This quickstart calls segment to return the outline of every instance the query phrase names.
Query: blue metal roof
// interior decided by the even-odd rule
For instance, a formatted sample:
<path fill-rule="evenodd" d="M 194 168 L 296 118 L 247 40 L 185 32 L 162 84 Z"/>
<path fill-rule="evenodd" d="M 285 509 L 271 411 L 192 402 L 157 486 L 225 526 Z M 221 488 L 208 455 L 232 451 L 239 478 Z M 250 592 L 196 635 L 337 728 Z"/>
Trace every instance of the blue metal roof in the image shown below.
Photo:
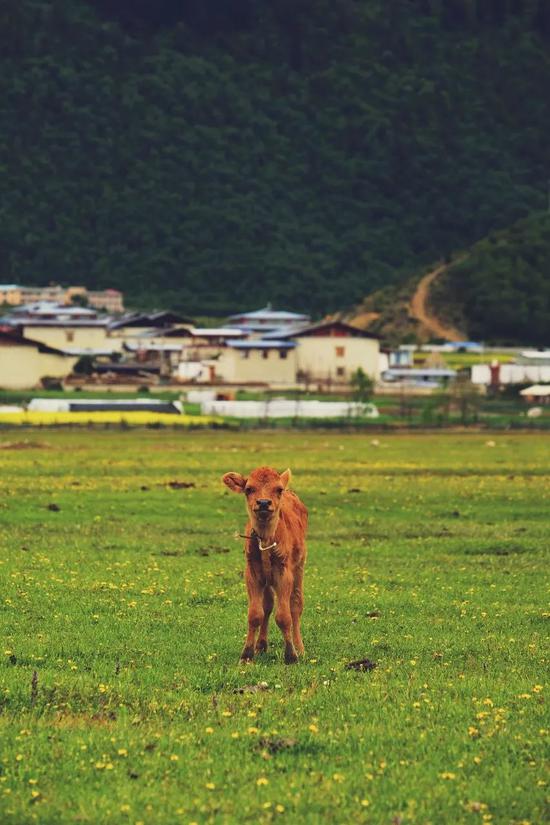
<path fill-rule="evenodd" d="M 227 346 L 236 349 L 274 349 L 278 350 L 283 349 L 292 349 L 296 347 L 296 343 L 287 341 L 269 341 L 261 339 L 255 339 L 257 340 L 233 341 L 227 341 Z"/>

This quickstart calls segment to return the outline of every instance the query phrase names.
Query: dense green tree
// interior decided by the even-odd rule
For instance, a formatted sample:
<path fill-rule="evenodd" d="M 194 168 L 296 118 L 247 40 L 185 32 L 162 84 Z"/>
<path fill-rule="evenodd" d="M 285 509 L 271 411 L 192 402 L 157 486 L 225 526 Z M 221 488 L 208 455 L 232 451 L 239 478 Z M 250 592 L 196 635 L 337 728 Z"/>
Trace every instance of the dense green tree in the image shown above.
<path fill-rule="evenodd" d="M 0 278 L 30 283 L 83 281 L 91 287 L 117 286 L 127 292 L 130 301 L 145 306 L 169 303 L 189 314 L 218 315 L 267 302 L 319 314 L 352 304 L 370 291 L 400 279 L 418 266 L 464 246 L 544 205 L 548 173 L 550 12 L 548 0 L 291 0 L 157 0 L 4 0 L 0 9 L 0 167 Z"/>

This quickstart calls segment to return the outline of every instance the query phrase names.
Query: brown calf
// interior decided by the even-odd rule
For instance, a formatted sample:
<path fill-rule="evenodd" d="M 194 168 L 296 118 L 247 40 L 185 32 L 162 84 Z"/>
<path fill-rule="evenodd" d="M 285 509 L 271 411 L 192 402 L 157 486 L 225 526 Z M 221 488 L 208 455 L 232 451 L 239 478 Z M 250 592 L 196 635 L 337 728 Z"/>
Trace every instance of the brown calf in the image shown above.
<path fill-rule="evenodd" d="M 248 520 L 245 530 L 245 579 L 248 596 L 248 632 L 241 656 L 242 661 L 252 660 L 255 652 L 266 652 L 268 644 L 267 639 L 269 617 L 273 608 L 275 592 L 277 602 L 275 618 L 286 642 L 284 656 L 286 664 L 295 663 L 304 649 L 300 628 L 300 620 L 303 609 L 303 575 L 306 552 L 307 509 L 297 496 L 287 488 L 292 474 L 288 469 L 281 474 L 268 467 L 259 467 L 246 478 L 237 473 L 227 473 L 222 480 L 232 491 L 245 494 Z"/>

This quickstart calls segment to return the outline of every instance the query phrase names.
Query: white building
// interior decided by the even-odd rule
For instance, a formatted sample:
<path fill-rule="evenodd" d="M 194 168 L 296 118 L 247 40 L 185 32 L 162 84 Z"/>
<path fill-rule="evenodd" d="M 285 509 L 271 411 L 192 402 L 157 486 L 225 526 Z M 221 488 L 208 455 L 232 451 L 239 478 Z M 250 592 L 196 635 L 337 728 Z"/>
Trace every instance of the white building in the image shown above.
<path fill-rule="evenodd" d="M 249 339 L 244 341 L 230 341 L 220 354 L 217 360 L 209 362 L 213 369 L 213 379 L 221 382 L 238 384 L 255 383 L 285 386 L 295 386 L 297 369 L 296 360 L 296 343 L 289 341 L 270 341 Z"/>
<path fill-rule="evenodd" d="M 13 332 L 6 332 L 0 331 L 0 388 L 14 390 L 33 389 L 40 386 L 44 377 L 62 379 L 69 375 L 78 359 L 43 343 L 20 336 Z"/>
<path fill-rule="evenodd" d="M 99 317 L 96 311 L 85 307 L 69 306 L 47 301 L 41 301 L 16 307 L 10 314 L 0 319 L 2 324 L 16 331 L 23 336 L 63 351 L 70 349 L 81 354 L 94 354 L 120 350 L 120 344 L 116 341 L 110 341 L 108 335 L 108 326 L 110 319 L 106 317 Z"/>
<path fill-rule="evenodd" d="M 516 357 L 516 363 L 519 364 L 533 366 L 550 366 L 550 350 L 523 350 Z"/>
<path fill-rule="evenodd" d="M 550 382 L 550 365 L 507 364 L 480 364 L 471 366 L 471 381 L 475 384 L 488 386 L 492 384 L 497 385 L 519 384 L 531 382 L 537 384 Z"/>
<path fill-rule="evenodd" d="M 529 403 L 550 404 L 550 384 L 536 384 L 522 390 L 519 394 Z"/>
<path fill-rule="evenodd" d="M 292 340 L 297 344 L 296 355 L 297 377 L 299 381 L 349 383 L 351 377 L 359 368 L 376 381 L 380 377 L 380 356 L 379 340 L 377 336 L 340 321 L 324 321 L 319 323 L 307 325 L 288 330 L 275 330 L 265 336 L 265 340 Z"/>

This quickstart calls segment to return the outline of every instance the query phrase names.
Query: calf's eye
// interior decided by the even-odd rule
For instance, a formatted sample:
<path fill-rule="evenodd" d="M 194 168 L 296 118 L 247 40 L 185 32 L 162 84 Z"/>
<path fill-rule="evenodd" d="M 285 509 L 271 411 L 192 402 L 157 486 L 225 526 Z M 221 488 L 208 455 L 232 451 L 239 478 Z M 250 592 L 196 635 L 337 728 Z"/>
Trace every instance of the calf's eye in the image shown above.
<path fill-rule="evenodd" d="M 248 488 L 245 488 L 245 493 L 246 495 L 250 495 L 250 494 L 254 493 L 254 488 L 250 487 L 246 487 Z"/>
<path fill-rule="evenodd" d="M 278 495 L 282 494 L 283 490 L 283 488 L 281 487 L 277 487 L 275 491 Z"/>

